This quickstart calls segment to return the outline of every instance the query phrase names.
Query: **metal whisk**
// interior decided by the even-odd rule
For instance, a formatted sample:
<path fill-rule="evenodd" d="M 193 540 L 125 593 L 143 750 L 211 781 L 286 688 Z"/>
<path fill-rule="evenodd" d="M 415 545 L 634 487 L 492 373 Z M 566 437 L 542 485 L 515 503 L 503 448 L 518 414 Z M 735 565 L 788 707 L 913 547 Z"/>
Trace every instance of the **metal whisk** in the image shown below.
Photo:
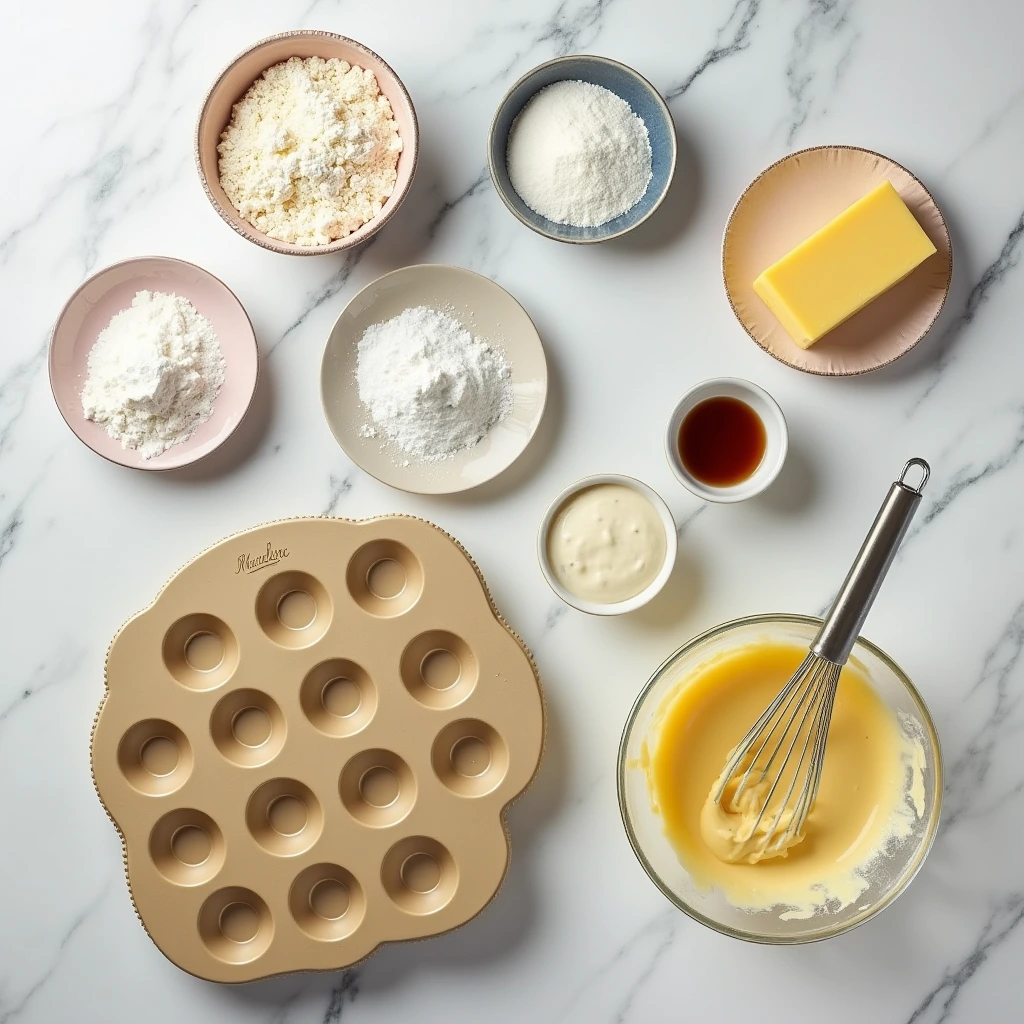
<path fill-rule="evenodd" d="M 744 812 L 746 820 L 755 813 L 756 818 L 737 839 L 756 843 L 756 859 L 780 854 L 799 839 L 818 791 L 824 760 L 828 732 L 841 669 L 847 661 L 864 622 L 916 510 L 931 470 L 922 458 L 909 459 L 885 500 L 804 661 L 733 751 L 711 797 L 723 811 Z M 907 473 L 915 466 L 922 471 L 916 489 L 906 482 Z"/>

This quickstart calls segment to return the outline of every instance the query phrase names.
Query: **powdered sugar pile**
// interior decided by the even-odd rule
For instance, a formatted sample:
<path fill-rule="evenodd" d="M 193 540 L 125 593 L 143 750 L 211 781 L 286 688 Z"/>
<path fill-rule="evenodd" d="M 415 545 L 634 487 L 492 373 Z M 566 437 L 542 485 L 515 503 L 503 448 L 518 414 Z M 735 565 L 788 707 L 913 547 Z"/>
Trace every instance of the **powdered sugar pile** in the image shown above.
<path fill-rule="evenodd" d="M 426 462 L 443 460 L 477 444 L 492 426 L 510 413 L 513 405 L 511 367 L 503 355 L 473 335 L 449 314 L 423 305 L 407 309 L 390 320 L 367 328 L 358 344 L 356 374 L 359 397 L 369 410 L 372 421 L 361 429 L 364 436 L 386 435 L 402 451 Z"/>
<path fill-rule="evenodd" d="M 604 87 L 580 81 L 560 81 L 544 88 L 531 98 L 513 123 L 509 136 L 506 159 L 511 184 L 528 207 L 553 222 L 580 227 L 599 226 L 630 210 L 643 196 L 652 177 L 652 151 L 646 126 L 623 99 Z"/>
<path fill-rule="evenodd" d="M 94 345 L 88 356 L 88 375 L 81 398 L 85 417 L 98 423 L 126 449 L 137 449 L 147 460 L 188 439 L 212 414 L 214 402 L 224 380 L 226 366 L 213 326 L 188 300 L 178 295 L 143 290 L 136 293 L 131 306 L 115 314 Z"/>

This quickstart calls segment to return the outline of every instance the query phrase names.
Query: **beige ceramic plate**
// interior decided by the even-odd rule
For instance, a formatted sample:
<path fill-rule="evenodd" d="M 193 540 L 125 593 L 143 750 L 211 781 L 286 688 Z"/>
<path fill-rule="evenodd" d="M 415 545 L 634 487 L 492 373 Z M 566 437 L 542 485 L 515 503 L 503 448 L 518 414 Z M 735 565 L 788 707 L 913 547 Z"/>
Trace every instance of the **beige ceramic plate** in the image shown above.
<path fill-rule="evenodd" d="M 929 191 L 906 168 L 873 151 L 843 146 L 827 146 L 797 151 L 767 168 L 744 191 L 728 220 L 723 245 L 723 273 L 727 296 L 738 319 L 752 339 L 773 357 L 798 369 L 824 375 L 853 375 L 879 368 L 901 356 L 922 339 L 937 319 L 948 292 L 952 270 L 951 242 L 943 217 Z M 910 276 L 805 351 L 795 344 L 754 291 L 751 283 L 767 267 L 886 179 L 890 180 L 938 250 Z"/>
<path fill-rule="evenodd" d="M 108 650 L 106 692 L 93 733 L 92 764 L 97 791 L 122 835 L 129 886 L 138 913 L 157 946 L 182 969 L 209 980 L 238 983 L 294 970 L 337 970 L 365 957 L 382 943 L 437 935 L 467 922 L 491 900 L 505 876 L 510 853 L 503 812 L 533 779 L 544 743 L 544 706 L 532 658 L 497 614 L 473 562 L 458 544 L 430 523 L 398 515 L 359 522 L 314 518 L 271 523 L 224 540 L 178 571 L 149 607 L 125 624 Z"/>
<path fill-rule="evenodd" d="M 429 494 L 453 493 L 478 486 L 506 470 L 525 449 L 542 419 L 547 393 L 547 367 L 541 340 L 527 312 L 509 293 L 490 280 L 465 269 L 441 265 L 417 265 L 396 270 L 369 284 L 351 300 L 337 321 L 327 341 L 321 369 L 321 395 L 325 415 L 337 441 L 358 466 L 382 482 L 406 491 Z M 460 321 L 472 334 L 503 352 L 511 365 L 515 400 L 512 414 L 495 426 L 477 445 L 443 462 L 423 463 L 407 457 L 385 439 L 362 437 L 359 429 L 369 422 L 368 411 L 359 399 L 355 376 L 357 343 L 368 326 L 391 319 L 407 308 L 422 305 L 442 309 Z"/>

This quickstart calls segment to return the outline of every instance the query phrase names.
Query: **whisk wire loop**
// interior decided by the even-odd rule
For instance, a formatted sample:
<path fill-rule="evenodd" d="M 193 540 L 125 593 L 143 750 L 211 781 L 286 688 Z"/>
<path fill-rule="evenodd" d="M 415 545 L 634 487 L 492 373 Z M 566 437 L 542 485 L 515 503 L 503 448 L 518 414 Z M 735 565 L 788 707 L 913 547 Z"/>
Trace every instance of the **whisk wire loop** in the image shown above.
<path fill-rule="evenodd" d="M 803 827 L 817 794 L 821 778 L 826 744 L 841 668 L 835 665 L 830 665 L 825 699 L 822 704 L 823 720 L 816 728 L 815 739 L 815 747 L 811 762 L 811 769 L 795 810 L 793 834 L 797 834 Z"/>
<path fill-rule="evenodd" d="M 827 670 L 820 663 L 815 665 L 805 691 L 810 697 L 805 710 L 795 727 L 789 749 L 767 798 L 762 816 L 769 806 L 776 789 L 784 777 L 795 747 L 802 735 L 803 741 L 797 762 L 791 774 L 786 796 L 778 803 L 778 809 L 764 840 L 766 847 L 770 845 L 781 822 L 794 792 L 798 779 L 804 779 L 803 791 L 810 776 L 804 774 L 808 753 L 813 749 L 811 741 L 820 725 L 823 712 L 823 697 L 827 692 Z M 783 837 L 802 828 L 802 822 L 798 822 L 795 808 L 783 832 Z M 813 710 L 813 717 L 809 728 L 804 727 Z"/>
<path fill-rule="evenodd" d="M 764 738 L 758 753 L 763 749 L 782 720 L 788 706 L 798 695 L 798 679 L 815 657 L 809 653 L 794 675 L 763 712 L 733 750 L 713 794 L 713 800 L 720 802 L 727 786 L 761 734 L 771 721 L 776 720 Z M 748 782 L 750 771 L 756 759 L 756 753 L 739 782 L 734 797 L 740 794 Z"/>
<path fill-rule="evenodd" d="M 770 823 L 759 843 L 767 849 L 776 841 L 799 834 L 803 827 L 819 783 L 827 732 L 840 671 L 840 667 L 809 653 L 790 680 L 735 749 L 714 797 L 721 803 L 728 782 L 746 765 L 729 799 L 732 810 L 739 810 L 742 793 L 749 787 L 758 787 L 771 777 L 771 784 L 766 794 L 757 800 L 758 814 L 748 831 L 751 837 L 757 835 L 766 814 L 770 815 Z M 776 802 L 775 796 L 786 779 L 786 793 Z M 795 805 L 791 802 L 799 784 L 800 788 Z"/>
<path fill-rule="evenodd" d="M 793 772 L 786 796 L 781 803 L 771 829 L 766 838 L 766 845 L 770 844 L 775 832 L 792 797 L 798 779 L 802 781 L 801 789 L 792 813 L 780 838 L 784 840 L 800 835 L 816 795 L 824 759 L 825 746 L 841 667 L 823 660 L 815 669 L 818 677 L 812 702 L 815 709 L 813 720 L 806 732 L 800 758 Z M 803 730 L 804 726 L 802 721 L 798 729 Z"/>

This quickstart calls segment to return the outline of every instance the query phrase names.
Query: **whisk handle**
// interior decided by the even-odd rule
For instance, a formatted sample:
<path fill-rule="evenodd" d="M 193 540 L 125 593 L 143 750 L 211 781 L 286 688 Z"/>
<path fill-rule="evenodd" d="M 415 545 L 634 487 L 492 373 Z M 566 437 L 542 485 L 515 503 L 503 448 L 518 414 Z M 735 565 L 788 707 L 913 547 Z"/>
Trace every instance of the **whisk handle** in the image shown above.
<path fill-rule="evenodd" d="M 897 481 L 892 485 L 854 562 L 811 647 L 812 653 L 841 667 L 846 663 L 870 609 L 921 500 L 923 489 L 930 475 L 930 468 L 924 459 L 914 458 L 907 462 Z M 921 470 L 921 478 L 916 488 L 906 482 L 907 473 L 914 467 Z"/>

